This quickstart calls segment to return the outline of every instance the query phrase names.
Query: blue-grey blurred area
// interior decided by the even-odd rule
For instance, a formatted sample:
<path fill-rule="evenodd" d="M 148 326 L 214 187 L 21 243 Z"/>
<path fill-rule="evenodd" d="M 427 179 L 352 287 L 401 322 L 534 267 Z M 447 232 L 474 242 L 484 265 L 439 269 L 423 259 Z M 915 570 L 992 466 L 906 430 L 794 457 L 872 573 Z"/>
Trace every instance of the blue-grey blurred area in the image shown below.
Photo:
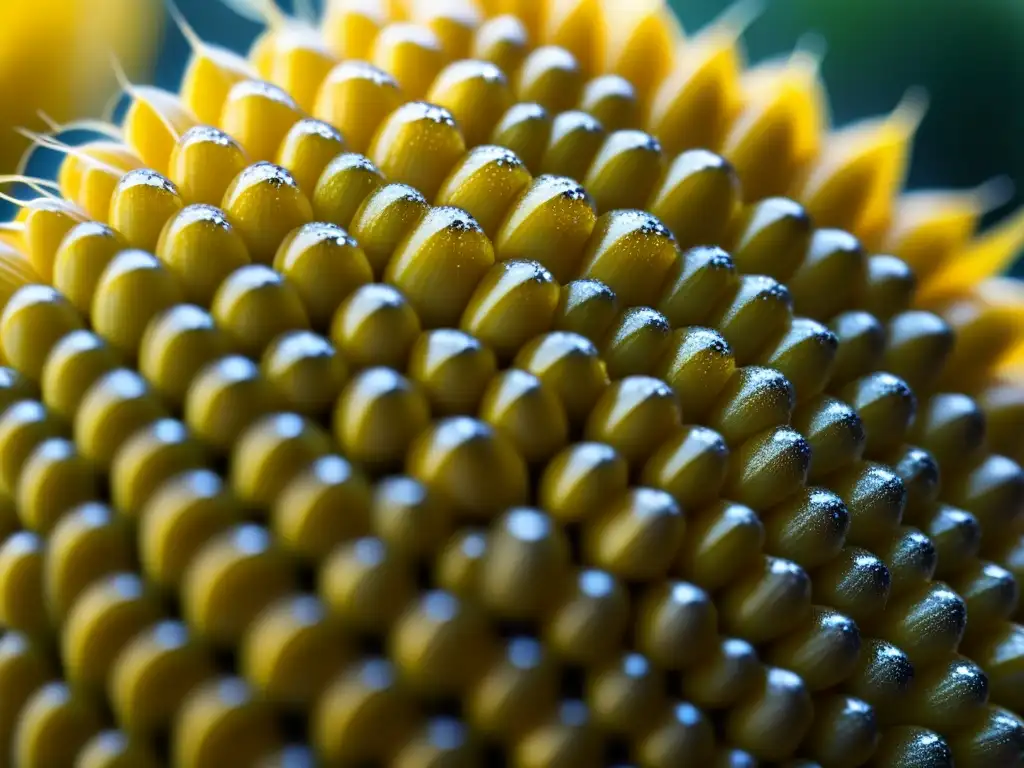
<path fill-rule="evenodd" d="M 806 33 L 817 32 L 828 44 L 822 72 L 829 88 L 834 123 L 841 124 L 867 115 L 888 113 L 911 85 L 925 86 L 930 95 L 930 109 L 915 146 L 908 186 L 970 188 L 994 176 L 1006 174 L 1019 186 L 1012 202 L 993 216 L 1005 215 L 1012 205 L 1024 203 L 1024 49 L 1024 0 L 764 0 L 764 11 L 744 37 L 750 62 L 789 52 Z M 178 7 L 203 39 L 242 51 L 259 32 L 259 26 L 240 17 L 219 0 L 176 0 Z M 154 78 L 160 86 L 176 88 L 189 50 L 176 26 L 167 23 Z M 690 35 L 730 6 L 731 0 L 671 0 Z"/>

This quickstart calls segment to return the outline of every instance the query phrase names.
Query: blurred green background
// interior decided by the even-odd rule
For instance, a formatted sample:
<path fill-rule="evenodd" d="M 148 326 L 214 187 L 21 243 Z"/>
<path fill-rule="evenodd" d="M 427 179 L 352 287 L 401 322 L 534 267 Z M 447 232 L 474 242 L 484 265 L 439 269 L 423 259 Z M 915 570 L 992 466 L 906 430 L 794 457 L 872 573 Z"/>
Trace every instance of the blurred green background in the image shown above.
<path fill-rule="evenodd" d="M 1012 203 L 992 216 L 1005 215 L 1011 206 L 1024 203 L 1024 0 L 764 0 L 765 11 L 744 37 L 751 62 L 787 52 L 808 32 L 818 32 L 829 44 L 822 71 L 829 88 L 834 123 L 840 124 L 864 116 L 889 112 L 909 85 L 923 85 L 931 95 L 931 107 L 915 147 L 909 186 L 971 187 L 991 177 L 1006 173 L 1019 187 Z M 177 0 L 179 7 L 204 39 L 244 51 L 260 28 L 236 15 L 218 0 Z M 184 39 L 173 25 L 167 23 L 154 78 L 159 85 L 176 88 L 188 51 Z M 690 34 L 723 11 L 729 0 L 671 0 Z M 1024 264 L 1018 262 L 1017 273 L 1024 273 Z"/>

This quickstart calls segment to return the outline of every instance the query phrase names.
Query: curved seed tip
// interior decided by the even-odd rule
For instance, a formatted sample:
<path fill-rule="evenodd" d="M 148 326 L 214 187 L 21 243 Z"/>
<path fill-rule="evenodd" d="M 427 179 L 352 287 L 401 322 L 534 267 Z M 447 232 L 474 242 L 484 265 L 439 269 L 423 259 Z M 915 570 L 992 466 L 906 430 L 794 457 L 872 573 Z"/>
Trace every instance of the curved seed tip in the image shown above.
<path fill-rule="evenodd" d="M 286 13 L 272 0 L 219 0 L 223 5 L 241 17 L 256 23 L 264 25 L 271 29 L 277 29 L 287 25 L 289 19 Z"/>
<path fill-rule="evenodd" d="M 119 127 L 110 123 L 100 120 L 85 118 L 62 123 L 54 119 L 42 110 L 38 110 L 37 115 L 47 127 L 49 134 L 55 137 L 60 134 L 76 131 L 85 131 L 98 134 L 115 141 L 123 141 L 123 136 Z"/>
<path fill-rule="evenodd" d="M 922 86 L 911 86 L 906 92 L 894 109 L 888 121 L 905 135 L 909 137 L 915 133 L 926 115 L 930 104 L 930 97 L 927 89 Z"/>
<path fill-rule="evenodd" d="M 37 148 L 43 148 L 76 158 L 83 162 L 90 163 L 94 167 L 101 168 L 119 176 L 123 175 L 123 171 L 97 158 L 93 157 L 79 148 L 67 144 L 55 138 L 26 129 L 18 127 L 13 130 L 17 133 L 32 142 L 19 161 L 16 171 L 18 175 L 23 175 L 33 151 Z"/>
<path fill-rule="evenodd" d="M 799 38 L 789 60 L 790 66 L 812 78 L 819 76 L 822 62 L 827 54 L 828 48 L 827 40 L 820 32 L 812 31 L 806 33 Z"/>
<path fill-rule="evenodd" d="M 763 15 L 767 5 L 766 0 L 737 0 L 733 4 L 727 7 L 715 21 L 709 26 L 709 31 L 720 34 L 725 34 L 734 40 L 738 39 Z"/>
<path fill-rule="evenodd" d="M 1016 191 L 1016 186 L 1013 180 L 1007 175 L 1001 175 L 987 180 L 979 185 L 973 192 L 974 201 L 980 215 L 985 215 L 1003 207 L 1012 199 Z"/>

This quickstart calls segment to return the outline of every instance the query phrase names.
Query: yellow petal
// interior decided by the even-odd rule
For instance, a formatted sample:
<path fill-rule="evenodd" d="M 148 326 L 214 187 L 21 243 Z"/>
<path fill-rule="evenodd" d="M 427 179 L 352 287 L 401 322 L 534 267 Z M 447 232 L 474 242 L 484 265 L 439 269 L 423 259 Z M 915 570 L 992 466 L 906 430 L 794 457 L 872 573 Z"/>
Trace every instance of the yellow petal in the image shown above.
<path fill-rule="evenodd" d="M 602 0 L 551 0 L 542 38 L 543 43 L 560 46 L 571 52 L 576 58 L 585 74 L 594 74 L 604 58 L 605 41 L 607 33 L 604 8 Z"/>
<path fill-rule="evenodd" d="M 739 45 L 739 37 L 760 11 L 757 3 L 741 0 L 681 49 L 672 70 L 654 90 L 646 119 L 647 130 L 661 141 L 665 151 L 670 155 L 692 148 L 718 149 L 742 104 L 740 79 L 743 63 Z"/>
<path fill-rule="evenodd" d="M 647 95 L 671 70 L 676 51 L 683 42 L 684 32 L 675 15 L 663 0 L 608 0 L 607 37 L 604 62 L 605 70 L 623 77 L 632 83 L 642 97 Z"/>
<path fill-rule="evenodd" d="M 827 96 L 820 78 L 820 53 L 810 49 L 799 49 L 785 61 L 772 61 L 749 70 L 743 77 L 744 107 L 728 135 L 722 151 L 740 176 L 745 201 L 749 202 L 784 194 L 820 152 L 823 134 L 828 122 Z"/>
<path fill-rule="evenodd" d="M 985 279 L 999 274 L 1009 267 L 1024 248 L 1024 206 L 991 229 L 977 236 L 964 247 L 956 252 L 944 267 L 921 286 L 921 299 L 926 300 L 930 297 L 951 292 L 968 285 L 973 285 Z"/>
<path fill-rule="evenodd" d="M 859 235 L 863 229 L 872 229 L 875 222 L 888 216 L 894 199 L 904 181 L 913 137 L 925 113 L 927 102 L 923 92 L 912 88 L 889 115 L 858 122 L 837 131 L 828 138 L 821 156 L 811 169 L 804 180 L 793 186 L 796 196 L 806 205 L 817 226 L 843 228 Z"/>

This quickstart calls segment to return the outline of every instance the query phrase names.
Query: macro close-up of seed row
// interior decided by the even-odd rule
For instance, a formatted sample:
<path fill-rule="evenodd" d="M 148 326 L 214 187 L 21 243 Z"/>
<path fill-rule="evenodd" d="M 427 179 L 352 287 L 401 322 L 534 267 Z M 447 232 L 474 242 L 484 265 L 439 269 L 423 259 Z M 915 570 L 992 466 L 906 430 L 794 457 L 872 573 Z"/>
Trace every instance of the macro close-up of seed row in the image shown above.
<path fill-rule="evenodd" d="M 1024 286 L 999 275 L 1024 244 L 1022 211 L 978 234 L 979 219 L 998 204 L 997 183 L 963 191 L 902 191 L 909 149 L 926 104 L 913 89 L 888 115 L 832 128 L 813 45 L 748 68 L 739 41 L 752 12 L 745 2 L 689 37 L 661 3 L 619 0 L 330 0 L 321 19 L 294 18 L 261 3 L 266 28 L 246 58 L 201 40 L 175 10 L 192 52 L 178 93 L 121 80 L 127 109 L 117 122 L 88 118 L 26 134 L 36 151 L 62 155 L 56 180 L 3 176 L 34 190 L 0 237 L 0 768 L 466 767 L 593 768 L 608 766 L 1017 768 L 1024 765 L 1024 470 Z M 93 139 L 69 144 L 61 136 L 85 129 Z"/>

